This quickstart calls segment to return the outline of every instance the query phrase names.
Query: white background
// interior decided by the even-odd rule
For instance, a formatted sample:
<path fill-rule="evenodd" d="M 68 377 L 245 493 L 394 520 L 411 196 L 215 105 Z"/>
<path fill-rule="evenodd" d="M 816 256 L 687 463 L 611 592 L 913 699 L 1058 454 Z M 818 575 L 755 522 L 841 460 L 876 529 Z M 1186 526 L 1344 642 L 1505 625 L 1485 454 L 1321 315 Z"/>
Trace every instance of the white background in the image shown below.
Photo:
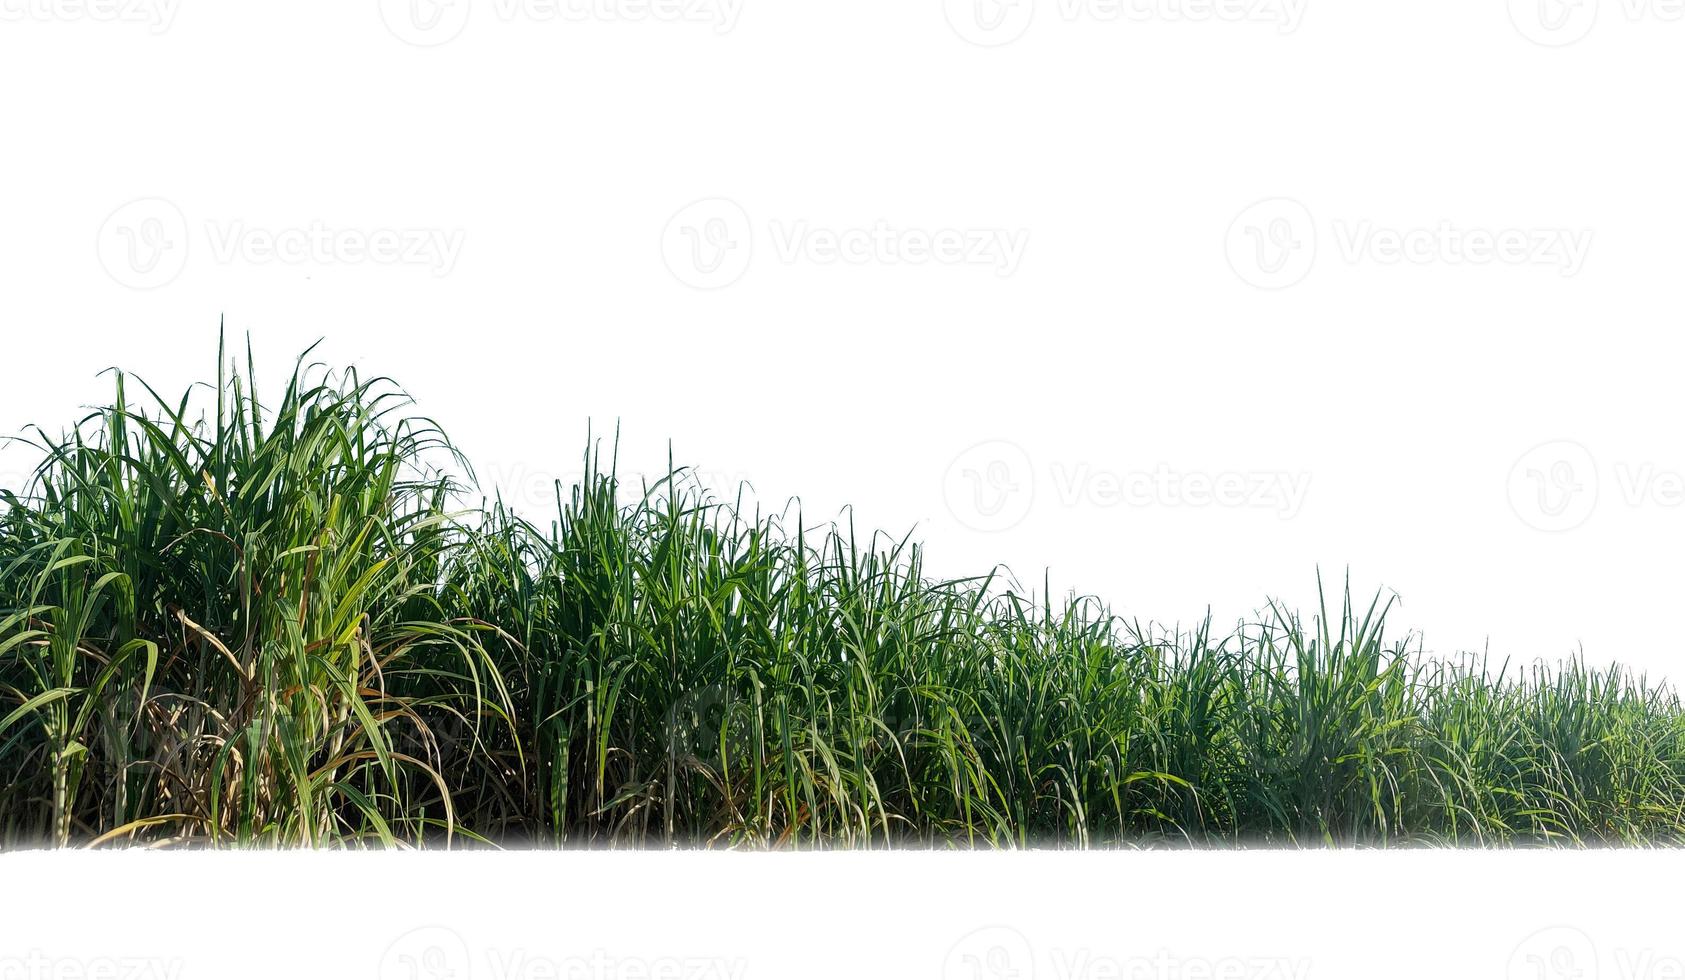
<path fill-rule="evenodd" d="M 769 502 L 801 495 L 810 521 L 854 505 L 859 527 L 918 532 L 944 575 L 1008 564 L 1027 582 L 1103 595 L 1127 616 L 1188 625 L 1210 609 L 1228 623 L 1274 596 L 1309 605 L 1316 570 L 1404 597 L 1395 625 L 1423 630 L 1429 652 L 1588 659 L 1685 674 L 1674 607 L 1685 583 L 1677 296 L 1685 214 L 1677 104 L 1685 69 L 1685 5 L 1658 0 L 1134 1 L 852 0 L 848 3 L 600 0 L 567 9 L 489 0 L 301 0 L 286 5 L 149 0 L 1 0 L 0 431 L 64 424 L 110 391 L 99 370 L 122 365 L 169 391 L 212 374 L 217 321 L 252 341 L 272 380 L 313 340 L 323 359 L 397 377 L 510 497 L 537 511 L 550 478 L 572 474 L 588 433 L 623 426 L 628 471 L 661 467 L 668 442 L 722 485 L 748 478 Z M 360 895 L 331 864 L 220 865 L 209 882 L 124 862 L 92 898 L 59 861 L 10 858 L 6 946 L 66 951 L 88 938 L 75 907 L 166 897 L 100 955 L 174 954 L 188 936 L 212 951 L 187 973 L 253 976 L 310 975 L 323 920 L 345 976 L 364 976 L 401 931 L 445 920 L 472 944 L 538 942 L 558 957 L 579 937 L 662 955 L 651 930 L 760 949 L 750 976 L 939 976 L 947 949 L 969 929 L 1005 921 L 1043 954 L 1093 941 L 1109 955 L 1317 955 L 1313 976 L 1503 976 L 1512 950 L 1575 894 L 1609 977 L 1664 903 L 1633 882 L 1669 880 L 1651 859 L 1608 900 L 1599 883 L 1638 858 L 1457 857 L 1311 859 L 1101 858 L 982 864 L 843 859 L 834 871 L 769 859 L 755 876 L 648 863 L 383 866 L 384 895 Z M 243 899 L 274 884 L 290 918 L 260 940 L 241 933 Z M 467 905 L 489 879 L 527 902 L 502 926 Z M 321 229 L 329 244 L 279 256 L 270 246 Z M 884 233 L 841 258 L 827 244 L 878 228 Z M 1294 507 L 1251 490 L 1309 486 Z M 1236 499 L 1202 500 L 1199 481 L 1242 490 Z M 1022 253 L 976 251 L 1004 234 Z M 1491 255 L 1513 230 L 1517 262 Z"/>
<path fill-rule="evenodd" d="M 606 853 L 468 855 L 14 854 L 5 863 L 29 887 L 0 889 L 7 934 L 0 976 L 91 980 L 96 969 L 122 968 L 105 980 L 293 980 L 316 977 L 354 980 L 999 980 L 1676 980 L 1685 973 L 1685 948 L 1678 940 L 1676 885 L 1685 863 L 1677 854 L 1442 852 L 719 855 Z M 89 881 L 105 887 L 91 899 Z"/>
<path fill-rule="evenodd" d="M 1667 623 L 1685 580 L 1685 446 L 1679 439 L 1677 293 L 1685 199 L 1677 118 L 1685 8 L 1675 0 L 1418 0 L 1410 4 L 1261 0 L 858 0 L 845 4 L 708 0 L 567 0 L 385 0 L 265 5 L 156 0 L 0 0 L 0 80 L 8 90 L 0 235 L 6 368 L 0 431 L 63 423 L 110 388 L 95 372 L 119 364 L 170 390 L 212 374 L 217 320 L 253 342 L 273 378 L 311 341 L 323 359 L 397 377 L 514 499 L 542 507 L 550 478 L 574 472 L 588 432 L 623 427 L 628 470 L 661 467 L 667 443 L 723 486 L 748 478 L 768 502 L 801 496 L 812 521 L 855 507 L 859 527 L 917 533 L 943 575 L 1009 565 L 1024 582 L 1101 595 L 1128 617 L 1189 624 L 1211 609 L 1227 625 L 1275 596 L 1308 608 L 1317 572 L 1403 597 L 1396 627 L 1422 630 L 1429 652 L 1554 660 L 1575 652 L 1679 675 L 1685 646 Z M 880 225 L 899 235 L 1009 235 L 1024 245 L 1015 267 L 868 252 L 827 261 L 824 235 Z M 1579 265 L 1431 254 L 1388 262 L 1385 233 L 1592 237 Z M 1243 495 L 1227 505 L 1117 478 L 1158 474 L 1309 486 L 1296 510 Z M 383 233 L 456 242 L 451 261 L 374 262 L 354 247 Z M 317 228 L 354 243 L 279 259 L 264 242 Z M 737 244 L 712 280 L 686 265 L 696 244 Z"/>

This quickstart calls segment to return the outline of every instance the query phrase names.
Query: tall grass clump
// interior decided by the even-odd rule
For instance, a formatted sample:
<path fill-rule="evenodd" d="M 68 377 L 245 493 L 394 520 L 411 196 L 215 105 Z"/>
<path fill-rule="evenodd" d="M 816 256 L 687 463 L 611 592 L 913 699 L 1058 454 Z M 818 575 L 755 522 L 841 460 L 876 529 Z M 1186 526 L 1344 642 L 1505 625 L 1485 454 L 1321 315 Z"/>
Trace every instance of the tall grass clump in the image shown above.
<path fill-rule="evenodd" d="M 43 461 L 26 485 L 0 490 L 0 842 L 7 846 L 447 847 L 452 846 L 962 847 L 1559 845 L 1676 844 L 1685 830 L 1685 714 L 1670 688 L 1577 659 L 1554 669 L 1428 659 L 1386 630 L 1390 603 L 1355 601 L 1347 589 L 1307 618 L 1274 604 L 1229 633 L 1165 631 L 1121 618 L 1095 599 L 1025 591 L 1003 572 L 954 581 L 930 576 L 917 543 L 714 496 L 680 469 L 635 490 L 618 481 L 613 451 L 589 446 L 582 480 L 557 489 L 550 514 L 522 514 L 476 496 L 466 460 L 390 381 L 299 363 L 272 404 L 258 398 L 253 366 L 220 357 L 216 380 L 173 400 L 118 372 L 110 401 L 63 432 L 28 432 Z"/>

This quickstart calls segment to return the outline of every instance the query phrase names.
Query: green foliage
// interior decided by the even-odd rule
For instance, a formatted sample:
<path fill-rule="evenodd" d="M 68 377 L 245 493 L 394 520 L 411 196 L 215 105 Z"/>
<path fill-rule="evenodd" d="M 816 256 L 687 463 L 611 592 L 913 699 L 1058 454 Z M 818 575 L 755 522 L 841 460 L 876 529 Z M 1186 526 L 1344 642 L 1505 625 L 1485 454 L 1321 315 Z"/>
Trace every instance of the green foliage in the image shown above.
<path fill-rule="evenodd" d="M 1481 662 L 1434 663 L 1383 637 L 1387 606 L 1343 601 L 1306 622 L 1276 605 L 1229 635 L 1168 634 L 1119 619 L 1097 600 L 1036 598 L 1001 577 L 933 581 L 917 544 L 716 500 L 681 471 L 631 494 L 594 448 L 578 485 L 558 488 L 555 514 L 539 522 L 496 503 L 470 507 L 451 473 L 467 469 L 449 441 L 386 381 L 299 364 L 276 405 L 259 403 L 249 357 L 243 372 L 221 357 L 217 382 L 171 402 L 146 387 L 144 408 L 130 403 L 131 380 L 116 374 L 114 399 L 61 436 L 33 435 L 46 459 L 28 486 L 0 492 L 0 841 L 11 846 L 83 844 L 360 847 L 461 844 L 794 847 L 1269 845 L 1567 845 L 1677 843 L 1685 826 L 1685 715 L 1670 690 L 1580 662 L 1512 674 Z"/>

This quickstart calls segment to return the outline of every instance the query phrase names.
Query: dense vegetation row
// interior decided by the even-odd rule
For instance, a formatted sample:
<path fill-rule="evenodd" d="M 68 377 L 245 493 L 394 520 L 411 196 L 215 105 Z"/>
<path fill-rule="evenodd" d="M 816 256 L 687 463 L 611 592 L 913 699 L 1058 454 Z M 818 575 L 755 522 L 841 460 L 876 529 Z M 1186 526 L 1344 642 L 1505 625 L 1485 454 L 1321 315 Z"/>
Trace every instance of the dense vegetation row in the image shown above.
<path fill-rule="evenodd" d="M 1002 577 L 932 581 L 916 545 L 717 501 L 681 473 L 629 492 L 595 449 L 578 486 L 558 487 L 555 513 L 540 518 L 473 501 L 452 444 L 389 383 L 302 364 L 274 405 L 261 404 L 245 371 L 220 358 L 217 381 L 175 401 L 117 374 L 114 399 L 63 434 L 33 433 L 46 459 L 30 484 L 0 493 L 0 843 L 253 846 L 548 845 L 819 847 L 1676 843 L 1685 831 L 1685 715 L 1669 690 L 1580 663 L 1518 672 L 1426 660 L 1384 637 L 1385 606 L 1344 603 L 1303 620 L 1275 606 L 1230 634 L 1165 634 L 1118 619 L 1096 600 L 1035 598 Z"/>

